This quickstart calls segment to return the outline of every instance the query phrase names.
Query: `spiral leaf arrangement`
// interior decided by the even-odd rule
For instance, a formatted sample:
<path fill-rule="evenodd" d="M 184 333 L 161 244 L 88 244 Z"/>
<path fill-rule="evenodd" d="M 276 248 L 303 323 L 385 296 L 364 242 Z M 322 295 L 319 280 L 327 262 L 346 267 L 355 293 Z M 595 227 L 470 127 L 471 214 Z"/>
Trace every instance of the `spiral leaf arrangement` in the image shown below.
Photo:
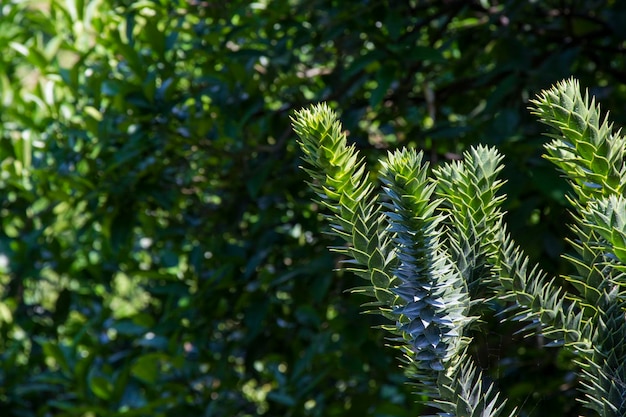
<path fill-rule="evenodd" d="M 375 184 L 356 148 L 348 143 L 335 113 L 323 103 L 294 113 L 293 126 L 299 138 L 310 186 L 323 206 L 332 232 L 348 244 L 334 249 L 347 257 L 346 267 L 368 281 L 352 291 L 372 296 L 374 301 L 366 305 L 389 319 L 390 338 L 402 354 L 403 365 L 427 403 L 441 410 L 438 416 L 503 416 L 505 402 L 493 384 L 486 383 L 467 351 L 475 321 L 484 311 L 487 299 L 509 307 L 500 312 L 503 319 L 526 323 L 523 332 L 541 332 L 549 345 L 571 350 L 578 358 L 581 396 L 579 400 L 600 416 L 626 416 L 626 199 L 624 193 L 626 140 L 614 129 L 592 99 L 581 93 L 577 80 L 571 79 L 560 83 L 533 99 L 531 111 L 556 130 L 546 148 L 546 157 L 562 171 L 572 186 L 573 232 L 576 238 L 569 240 L 576 253 L 565 257 L 574 272 L 564 278 L 571 284 L 568 291 L 561 287 L 559 279 L 549 277 L 537 266 L 532 264 L 511 239 L 503 221 L 500 172 L 503 158 L 494 148 L 476 146 L 464 153 L 463 159 L 431 170 L 422 153 L 411 149 L 395 150 L 382 159 Z"/>
<path fill-rule="evenodd" d="M 572 335 L 578 335 L 578 340 L 569 341 L 585 348 L 578 349 L 584 404 L 602 416 L 626 416 L 626 277 L 624 273 L 626 269 L 626 202 L 624 195 L 626 184 L 626 140 L 619 131 L 615 131 L 608 119 L 600 117 L 600 107 L 586 94 L 582 94 L 577 80 L 569 79 L 544 92 L 533 103 L 533 110 L 543 122 L 556 129 L 553 139 L 546 147 L 547 156 L 565 175 L 576 195 L 571 198 L 574 221 L 572 229 L 576 237 L 571 242 L 576 254 L 565 257 L 576 271 L 565 277 L 576 291 L 566 294 L 570 304 L 566 317 Z"/>

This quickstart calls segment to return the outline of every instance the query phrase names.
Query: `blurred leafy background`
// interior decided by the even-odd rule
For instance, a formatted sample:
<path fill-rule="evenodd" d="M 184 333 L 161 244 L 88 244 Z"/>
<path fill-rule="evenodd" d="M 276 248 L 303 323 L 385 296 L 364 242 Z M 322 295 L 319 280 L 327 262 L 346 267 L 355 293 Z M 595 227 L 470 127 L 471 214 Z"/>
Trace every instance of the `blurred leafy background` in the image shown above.
<path fill-rule="evenodd" d="M 495 144 L 506 156 L 508 220 L 515 238 L 549 273 L 562 273 L 559 255 L 567 250 L 562 238 L 568 235 L 564 183 L 540 156 L 544 128 L 527 113 L 528 99 L 558 80 L 574 74 L 621 126 L 626 120 L 626 2 L 615 0 L 437 0 L 341 2 L 337 0 L 179 1 L 0 0 L 0 415 L 5 416 L 370 416 L 383 417 L 415 415 L 426 411 L 413 394 L 381 333 L 372 329 L 380 320 L 360 313 L 363 300 L 344 292 L 359 283 L 350 273 L 333 271 L 340 261 L 325 248 L 337 243 L 322 233 L 319 207 L 310 200 L 289 119 L 295 109 L 324 100 L 339 111 L 350 138 L 374 163 L 385 150 L 407 145 L 424 149 L 434 163 L 456 158 L 471 143 Z M 514 335 L 515 330 L 490 319 L 476 338 L 475 357 L 526 416 L 579 416 L 571 358 Z"/>

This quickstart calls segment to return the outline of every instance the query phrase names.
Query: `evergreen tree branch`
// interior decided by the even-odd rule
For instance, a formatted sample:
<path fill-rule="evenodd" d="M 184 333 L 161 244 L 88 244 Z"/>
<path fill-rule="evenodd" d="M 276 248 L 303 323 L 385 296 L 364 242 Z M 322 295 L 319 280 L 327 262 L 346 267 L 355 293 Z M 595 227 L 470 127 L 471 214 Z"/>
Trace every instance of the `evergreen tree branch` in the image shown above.
<path fill-rule="evenodd" d="M 483 386 L 483 378 L 481 372 L 477 370 L 471 358 L 465 352 L 457 359 L 459 366 L 453 367 L 454 372 L 440 375 L 439 386 L 442 386 L 442 397 L 450 400 L 448 402 L 442 401 L 437 401 L 432 404 L 446 410 L 453 410 L 453 413 L 440 414 L 440 416 L 447 417 L 453 416 L 484 417 L 494 417 L 503 414 L 505 402 L 499 400 L 500 393 L 496 392 L 493 385 Z M 511 417 L 515 415 L 515 409 L 508 415 Z"/>
<path fill-rule="evenodd" d="M 532 102 L 534 111 L 546 123 L 559 131 L 560 135 L 552 135 L 553 141 L 546 146 L 548 158 L 565 174 L 578 199 L 569 199 L 575 210 L 575 222 L 572 229 L 578 239 L 570 241 L 577 254 L 565 256 L 577 272 L 566 277 L 578 292 L 570 297 L 579 307 L 589 330 L 584 336 L 590 338 L 591 350 L 584 350 L 579 361 L 584 393 L 583 404 L 603 416 L 626 416 L 626 384 L 624 358 L 626 354 L 625 278 L 626 244 L 626 203 L 623 196 L 626 185 L 626 168 L 625 163 L 626 139 L 612 129 L 607 116 L 601 120 L 599 107 L 587 94 L 582 95 L 577 81 L 569 78 L 544 92 Z"/>
<path fill-rule="evenodd" d="M 551 161 L 565 174 L 577 196 L 579 203 L 583 205 L 592 199 L 613 194 L 622 195 L 626 186 L 626 167 L 624 163 L 626 148 L 626 139 L 617 132 L 612 132 L 612 125 L 608 120 L 608 114 L 603 120 L 600 115 L 600 108 L 588 94 L 582 95 L 578 81 L 572 78 L 561 82 L 550 89 L 543 91 L 536 99 L 531 101 L 531 111 L 539 117 L 546 124 L 556 129 L 560 133 L 549 135 L 553 139 L 546 147 L 547 153 L 546 158 Z"/>
<path fill-rule="evenodd" d="M 358 159 L 354 148 L 348 147 L 336 117 L 325 105 L 295 113 L 294 128 L 300 137 L 305 160 L 313 167 L 306 169 L 313 179 L 310 185 L 323 203 L 332 211 L 333 232 L 353 246 L 343 252 L 351 256 L 355 272 L 369 278 L 384 315 L 395 320 L 395 326 L 385 326 L 401 344 L 406 369 L 421 392 L 428 395 L 432 404 L 440 408 L 446 416 L 499 416 L 503 409 L 492 386 L 484 387 L 479 373 L 464 352 L 468 339 L 462 336 L 463 329 L 473 318 L 466 316 L 470 306 L 466 283 L 439 239 L 441 218 L 436 210 L 440 202 L 432 199 L 435 186 L 427 179 L 428 166 L 422 163 L 422 155 L 411 151 L 400 151 L 390 155 L 383 165 L 381 176 L 388 201 L 379 205 L 362 163 Z M 380 208 L 386 209 L 387 228 L 382 227 Z M 379 295 L 378 290 L 384 290 L 384 297 Z"/>
<path fill-rule="evenodd" d="M 407 149 L 388 154 L 388 159 L 382 162 L 381 179 L 385 186 L 384 191 L 391 201 L 385 204 L 390 233 L 398 254 L 399 263 L 394 273 L 400 283 L 392 291 L 402 299 L 402 304 L 393 310 L 398 316 L 396 327 L 400 330 L 403 341 L 408 346 L 403 350 L 411 364 L 412 373 L 422 390 L 428 390 L 437 380 L 437 371 L 444 371 L 454 357 L 458 355 L 466 342 L 462 335 L 462 330 L 471 319 L 467 315 L 469 308 L 469 300 L 465 284 L 439 241 L 441 217 L 434 215 L 440 201 L 431 201 L 435 185 L 428 181 L 427 165 L 422 163 L 422 155 Z"/>
<path fill-rule="evenodd" d="M 349 245 L 334 249 L 349 257 L 348 268 L 370 283 L 354 290 L 374 296 L 377 301 L 370 303 L 395 324 L 382 326 L 390 331 L 403 355 L 405 367 L 420 391 L 446 416 L 498 416 L 504 407 L 492 385 L 483 387 L 482 376 L 466 353 L 472 307 L 491 296 L 511 304 L 503 313 L 510 320 L 525 322 L 524 331 L 539 331 L 555 346 L 564 346 L 577 354 L 585 405 L 603 416 L 626 416 L 626 246 L 626 163 L 626 139 L 614 132 L 607 118 L 601 119 L 599 105 L 580 93 L 577 81 L 570 78 L 532 100 L 533 112 L 558 131 L 546 147 L 547 157 L 564 173 L 576 196 L 569 198 L 575 211 L 572 229 L 576 237 L 570 241 L 576 253 L 564 257 L 576 271 L 564 278 L 572 284 L 574 292 L 566 292 L 555 279 L 533 266 L 512 240 L 505 227 L 501 207 L 504 196 L 499 196 L 502 155 L 487 147 L 470 148 L 461 161 L 437 168 L 431 181 L 422 154 L 411 150 L 394 151 L 381 163 L 382 196 L 369 179 L 369 174 L 353 146 L 349 146 L 334 113 L 323 104 L 296 113 L 293 121 L 311 180 L 310 185 L 330 214 L 331 231 Z"/>
<path fill-rule="evenodd" d="M 482 146 L 472 148 L 463 154 L 463 161 L 457 161 L 438 167 L 434 172 L 437 185 L 437 193 L 443 200 L 449 228 L 447 235 L 450 251 L 469 288 L 472 300 L 480 301 L 479 293 L 491 276 L 489 260 L 496 245 L 494 240 L 502 218 L 500 207 L 505 198 L 497 193 L 504 182 L 496 178 L 502 167 L 502 156 L 494 149 Z"/>
<path fill-rule="evenodd" d="M 582 400 L 588 408 L 596 411 L 601 417 L 618 417 L 626 415 L 626 363 L 624 359 L 626 355 L 626 329 L 624 312 L 626 308 L 626 304 L 619 295 L 617 288 L 610 292 L 604 292 L 605 299 L 602 304 L 609 306 L 606 310 L 599 312 L 596 329 L 593 339 L 593 354 L 578 362 L 582 369 L 582 383 L 585 396 Z"/>
<path fill-rule="evenodd" d="M 506 231 L 500 207 L 505 198 L 497 193 L 503 182 L 496 178 L 502 167 L 502 157 L 495 149 L 479 146 L 466 151 L 463 160 L 440 167 L 435 171 L 439 196 L 443 198 L 450 219 L 449 241 L 458 265 L 470 287 L 474 287 L 473 301 L 479 301 L 477 294 L 480 286 L 487 286 L 494 292 L 500 289 L 500 299 L 514 303 L 506 312 L 510 314 L 505 318 L 528 323 L 526 329 L 536 330 L 537 324 L 541 325 L 544 334 L 550 339 L 553 345 L 567 344 L 578 349 L 590 347 L 580 342 L 585 324 L 580 316 L 564 313 L 568 309 L 564 305 L 564 292 L 537 267 L 530 268 L 528 259 L 523 256 Z"/>
<path fill-rule="evenodd" d="M 333 233 L 350 245 L 348 248 L 333 248 L 349 257 L 352 271 L 369 281 L 371 285 L 360 287 L 354 290 L 374 297 L 378 300 L 374 305 L 379 306 L 384 315 L 389 310 L 386 306 L 392 306 L 397 302 L 397 298 L 389 289 L 393 278 L 392 269 L 395 262 L 395 256 L 392 250 L 380 206 L 376 204 L 377 196 L 363 161 L 359 158 L 358 151 L 352 146 L 348 146 L 345 135 L 335 113 L 325 103 L 296 112 L 292 119 L 294 130 L 300 139 L 300 145 L 304 154 L 303 159 L 309 166 L 303 169 L 311 176 L 312 181 L 308 184 L 317 195 L 321 203 L 334 214 L 327 218 L 331 224 Z"/>
<path fill-rule="evenodd" d="M 566 346 L 577 352 L 588 352 L 591 348 L 591 329 L 589 320 L 585 320 L 578 302 L 568 300 L 568 295 L 556 282 L 554 278 L 550 279 L 538 266 L 531 266 L 529 260 L 520 250 L 508 234 L 503 224 L 498 234 L 499 250 L 492 260 L 494 267 L 494 277 L 498 280 L 501 290 L 500 299 L 514 303 L 501 314 L 508 320 L 523 322 L 528 324 L 520 331 L 536 331 L 538 324 L 541 328 L 541 333 L 550 340 L 549 346 Z"/>

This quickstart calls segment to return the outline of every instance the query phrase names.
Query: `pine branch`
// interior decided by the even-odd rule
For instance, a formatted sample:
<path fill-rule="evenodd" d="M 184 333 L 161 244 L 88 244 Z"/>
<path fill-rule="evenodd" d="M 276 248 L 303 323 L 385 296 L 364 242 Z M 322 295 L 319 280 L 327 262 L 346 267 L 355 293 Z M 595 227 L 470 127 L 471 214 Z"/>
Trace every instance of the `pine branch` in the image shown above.
<path fill-rule="evenodd" d="M 449 241 L 458 265 L 473 292 L 472 299 L 478 302 L 479 287 L 487 287 L 492 292 L 499 290 L 499 297 L 502 301 L 514 303 L 500 315 L 506 319 L 526 323 L 524 330 L 536 330 L 538 324 L 542 329 L 542 333 L 551 340 L 550 345 L 565 345 L 577 349 L 589 350 L 589 329 L 573 303 L 564 304 L 566 294 L 537 267 L 529 267 L 529 262 L 507 233 L 500 207 L 505 197 L 497 194 L 503 182 L 496 178 L 502 168 L 502 157 L 495 149 L 479 146 L 465 152 L 463 160 L 445 165 L 435 170 L 439 195 L 443 198 L 450 219 Z"/>
<path fill-rule="evenodd" d="M 333 213 L 328 219 L 332 226 L 332 232 L 348 243 L 350 247 L 333 249 L 352 258 L 350 269 L 360 276 L 368 280 L 371 284 L 354 290 L 374 297 L 378 300 L 374 305 L 379 306 L 384 314 L 390 309 L 384 306 L 392 306 L 397 302 L 396 297 L 389 289 L 393 280 L 392 269 L 395 262 L 395 256 L 391 248 L 380 206 L 376 203 L 377 197 L 365 166 L 354 147 L 347 145 L 346 137 L 335 113 L 325 103 L 296 112 L 292 119 L 294 130 L 300 138 L 300 144 L 304 154 L 303 159 L 310 168 L 304 168 L 313 180 L 308 184 L 317 195 L 321 203 Z"/>
<path fill-rule="evenodd" d="M 394 273 L 401 283 L 392 290 L 404 300 L 404 304 L 393 311 L 400 314 L 397 326 L 402 332 L 407 367 L 420 390 L 432 398 L 430 403 L 444 411 L 444 416 L 497 416 L 502 413 L 503 403 L 498 405 L 498 395 L 492 386 L 483 386 L 482 377 L 464 351 L 469 339 L 463 336 L 463 331 L 474 318 L 468 316 L 470 301 L 465 279 L 456 267 L 439 238 L 442 234 L 441 224 L 444 217 L 436 211 L 441 201 L 432 199 L 435 186 L 427 177 L 428 165 L 422 162 L 422 154 L 406 149 L 388 155 L 387 160 L 382 162 L 381 179 L 385 185 L 384 191 L 391 201 L 385 205 L 393 238 L 400 262 Z M 434 392 L 433 385 L 435 378 L 438 392 Z"/>
<path fill-rule="evenodd" d="M 422 155 L 407 149 L 388 154 L 388 159 L 382 162 L 381 179 L 385 186 L 384 191 L 391 201 L 385 204 L 390 233 L 393 233 L 393 241 L 398 254 L 399 263 L 394 273 L 400 283 L 391 290 L 402 299 L 402 304 L 393 310 L 398 316 L 397 326 L 407 347 L 405 353 L 412 366 L 414 377 L 425 390 L 433 385 L 437 378 L 437 372 L 447 369 L 450 361 L 458 355 L 467 341 L 462 336 L 463 329 L 471 319 L 467 316 L 469 301 L 465 284 L 439 241 L 441 217 L 434 213 L 440 201 L 432 201 L 434 186 L 427 178 L 427 165 L 422 163 Z"/>
<path fill-rule="evenodd" d="M 445 210 L 449 215 L 447 242 L 454 259 L 469 288 L 472 299 L 478 300 L 480 287 L 484 287 L 491 275 L 489 260 L 495 247 L 494 239 L 502 218 L 500 207 L 506 197 L 497 194 L 503 182 L 496 178 L 502 168 L 502 156 L 493 149 L 482 146 L 477 146 L 464 153 L 462 161 L 457 161 L 441 166 L 434 171 L 437 185 L 437 193 L 443 199 Z"/>
<path fill-rule="evenodd" d="M 626 139 L 617 132 L 612 132 L 612 125 L 608 120 L 608 115 L 601 120 L 600 109 L 594 99 L 590 100 L 587 91 L 583 97 L 577 80 L 569 79 L 559 83 L 551 89 L 542 92 L 536 99 L 531 101 L 531 111 L 538 116 L 543 122 L 557 130 L 559 134 L 548 135 L 554 139 L 546 145 L 547 159 L 551 161 L 566 175 L 579 199 L 579 203 L 583 205 L 589 200 L 603 196 L 624 194 L 626 171 L 624 163 L 626 148 Z"/>
<path fill-rule="evenodd" d="M 593 338 L 593 352 L 590 358 L 578 362 L 582 369 L 583 379 L 582 383 L 585 396 L 583 401 L 587 407 L 598 412 L 601 417 L 620 417 L 626 415 L 626 360 L 626 329 L 624 312 L 626 308 L 626 304 L 616 289 L 608 293 L 604 293 L 605 299 L 602 304 L 610 306 L 607 310 L 599 313 L 597 328 Z"/>
<path fill-rule="evenodd" d="M 571 227 L 577 238 L 570 242 L 577 254 L 564 257 L 576 268 L 576 274 L 566 277 L 578 292 L 568 296 L 580 309 L 581 320 L 586 322 L 584 338 L 589 338 L 591 349 L 582 350 L 579 362 L 584 393 L 583 403 L 603 416 L 626 416 L 626 371 L 624 361 L 626 354 L 625 276 L 626 268 L 626 202 L 623 195 L 626 184 L 626 140 L 618 132 L 614 133 L 607 116 L 601 121 L 599 106 L 585 94 L 583 99 L 577 80 L 569 79 L 542 93 L 533 103 L 535 112 L 545 122 L 559 131 L 560 135 L 553 135 L 554 140 L 546 146 L 549 159 L 566 175 L 578 199 L 569 199 L 574 209 L 575 224 Z"/>
<path fill-rule="evenodd" d="M 530 266 L 528 258 L 523 254 L 507 233 L 503 225 L 497 237 L 500 249 L 493 260 L 495 277 L 499 282 L 502 291 L 499 299 L 513 303 L 508 309 L 501 313 L 508 320 L 523 322 L 528 324 L 520 332 L 535 331 L 540 326 L 542 335 L 551 340 L 548 346 L 566 346 L 577 352 L 589 352 L 591 348 L 591 326 L 589 321 L 585 319 L 578 303 L 568 301 L 568 295 L 561 287 L 557 285 L 555 279 L 549 279 L 543 271 L 536 266 Z"/>
<path fill-rule="evenodd" d="M 626 200 L 621 196 L 612 196 L 591 202 L 581 211 L 579 222 L 575 229 L 582 240 L 574 246 L 582 259 L 587 259 L 584 263 L 574 257 L 568 258 L 577 265 L 578 270 L 587 272 L 586 276 L 573 276 L 569 278 L 576 286 L 586 303 L 587 310 L 595 322 L 595 331 L 592 337 L 593 352 L 578 362 L 582 367 L 583 385 L 586 406 L 598 412 L 602 416 L 626 416 L 626 364 L 623 360 L 626 356 L 626 289 L 626 267 L 624 263 L 626 227 Z"/>
<path fill-rule="evenodd" d="M 502 414 L 503 404 L 492 386 L 483 386 L 482 377 L 465 351 L 470 341 L 467 330 L 472 320 L 471 307 L 494 295 L 511 305 L 502 313 L 507 319 L 527 323 L 522 331 L 539 331 L 555 346 L 563 346 L 577 354 L 585 405 L 603 416 L 626 416 L 626 260 L 626 139 L 613 131 L 606 117 L 601 120 L 599 107 L 586 95 L 581 95 L 577 81 L 569 79 L 544 92 L 533 102 L 533 112 L 559 132 L 546 147 L 547 157 L 565 174 L 575 194 L 570 199 L 575 212 L 572 230 L 577 238 L 570 241 L 576 253 L 564 257 L 573 267 L 576 273 L 563 277 L 572 284 L 574 292 L 565 292 L 554 278 L 549 278 L 539 267 L 533 266 L 511 239 L 504 224 L 501 207 L 504 196 L 498 196 L 502 156 L 493 149 L 481 146 L 468 150 L 461 161 L 437 168 L 431 181 L 421 153 L 410 150 L 393 151 L 382 164 L 383 195 L 378 192 L 355 148 L 348 145 L 335 114 L 323 104 L 296 113 L 293 124 L 303 150 L 311 187 L 328 211 L 331 231 L 349 245 L 333 249 L 349 257 L 348 268 L 369 282 L 355 291 L 375 296 L 376 302 L 369 303 L 395 324 L 382 326 L 390 331 L 403 355 L 404 366 L 420 392 L 429 396 L 431 404 L 442 410 L 441 416 L 496 416 Z"/>
<path fill-rule="evenodd" d="M 482 376 L 466 353 L 458 358 L 459 366 L 453 368 L 454 372 L 450 374 L 444 374 L 440 376 L 439 386 L 441 386 L 443 391 L 442 397 L 452 400 L 447 402 L 443 401 L 434 402 L 433 405 L 437 406 L 445 411 L 450 410 L 451 412 L 439 415 L 446 417 L 456 416 L 463 417 L 495 417 L 501 415 L 504 410 L 505 401 L 499 401 L 499 393 L 495 391 L 493 384 L 487 387 L 483 386 Z M 516 411 L 514 409 L 508 417 L 514 416 Z"/>
<path fill-rule="evenodd" d="M 440 213 L 435 212 L 440 202 L 432 198 L 435 187 L 427 178 L 428 166 L 422 162 L 422 155 L 412 151 L 400 151 L 389 155 L 380 172 L 388 202 L 379 204 L 373 193 L 373 188 L 354 148 L 348 146 L 335 115 L 324 104 L 296 113 L 293 127 L 300 138 L 305 160 L 312 168 L 305 169 L 313 179 L 310 185 L 322 202 L 334 215 L 328 218 L 333 224 L 333 232 L 353 246 L 347 249 L 337 249 L 352 257 L 353 271 L 371 281 L 372 288 L 364 287 L 363 291 L 376 295 L 379 307 L 386 317 L 395 319 L 395 326 L 383 326 L 394 334 L 404 357 L 405 367 L 421 393 L 428 395 L 434 405 L 440 408 L 446 416 L 474 416 L 495 417 L 500 415 L 503 408 L 492 386 L 484 387 L 481 381 L 482 377 L 464 351 L 469 340 L 462 335 L 464 328 L 474 319 L 467 316 L 470 303 L 466 283 L 437 236 L 442 233 Z"/>

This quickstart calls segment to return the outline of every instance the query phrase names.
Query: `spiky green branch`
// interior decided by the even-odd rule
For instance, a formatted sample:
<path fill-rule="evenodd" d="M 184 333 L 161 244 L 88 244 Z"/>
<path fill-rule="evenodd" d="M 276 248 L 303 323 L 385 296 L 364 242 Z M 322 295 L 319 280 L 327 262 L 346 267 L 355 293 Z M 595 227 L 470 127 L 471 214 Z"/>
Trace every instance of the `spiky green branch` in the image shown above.
<path fill-rule="evenodd" d="M 388 155 L 387 159 L 382 162 L 381 178 L 384 185 L 384 191 L 390 201 L 384 204 L 389 225 L 388 232 L 392 233 L 399 263 L 393 271 L 399 282 L 392 290 L 403 302 L 392 311 L 398 315 L 397 326 L 402 335 L 408 355 L 415 360 L 416 379 L 426 386 L 437 380 L 434 371 L 444 371 L 448 366 L 448 362 L 460 353 L 465 340 L 462 336 L 462 330 L 470 320 L 467 314 L 469 310 L 469 299 L 466 285 L 439 240 L 441 217 L 434 215 L 439 202 L 431 200 L 435 185 L 428 181 L 427 166 L 422 163 L 422 155 L 412 150 L 402 150 Z"/>
<path fill-rule="evenodd" d="M 332 212 L 333 216 L 328 217 L 334 233 L 342 238 L 350 245 L 346 248 L 334 248 L 352 259 L 352 271 L 372 283 L 357 290 L 376 298 L 380 306 L 390 306 L 396 303 L 396 296 L 388 290 L 394 277 L 392 271 L 395 259 L 390 243 L 380 206 L 376 204 L 377 196 L 363 162 L 354 146 L 348 146 L 345 135 L 335 113 L 327 105 L 321 104 L 297 112 L 293 118 L 293 128 L 300 138 L 300 144 L 308 167 L 303 168 L 311 177 L 310 186 L 317 195 L 320 202 Z"/>
<path fill-rule="evenodd" d="M 626 141 L 600 114 L 600 108 L 586 95 L 581 94 L 576 80 L 567 80 L 544 92 L 533 103 L 533 111 L 559 132 L 546 147 L 547 157 L 565 174 L 575 194 L 569 197 L 573 207 L 572 246 L 576 253 L 563 257 L 572 265 L 573 273 L 564 277 L 571 285 L 572 291 L 564 291 L 558 278 L 549 278 L 538 266 L 534 266 L 511 239 L 505 227 L 501 205 L 505 197 L 497 193 L 503 183 L 498 177 L 503 157 L 493 149 L 481 146 L 465 151 L 463 160 L 436 168 L 432 180 L 422 154 L 412 150 L 393 151 L 381 163 L 382 195 L 372 181 L 355 148 L 348 145 L 335 114 L 322 104 L 296 113 L 293 127 L 299 135 L 312 187 L 328 211 L 333 232 L 347 242 L 349 246 L 335 249 L 349 257 L 348 268 L 369 281 L 357 290 L 377 297 L 373 305 L 394 324 L 386 326 L 398 343 L 408 374 L 415 378 L 418 391 L 429 396 L 429 403 L 439 407 L 442 416 L 498 416 L 504 411 L 494 386 L 486 386 L 467 352 L 473 319 L 483 310 L 471 308 L 492 297 L 508 304 L 504 319 L 526 322 L 525 332 L 541 332 L 552 346 L 562 346 L 578 355 L 584 404 L 602 417 L 626 415 L 626 197 Z"/>
<path fill-rule="evenodd" d="M 502 168 L 502 157 L 495 149 L 479 146 L 465 153 L 463 160 L 440 166 L 434 172 L 438 194 L 443 200 L 443 205 L 448 215 L 449 232 L 447 236 L 449 248 L 472 294 L 472 298 L 477 299 L 488 282 L 491 275 L 489 260 L 495 247 L 494 242 L 502 220 L 501 205 L 505 198 L 497 193 L 504 182 L 496 178 Z"/>
<path fill-rule="evenodd" d="M 427 179 L 428 166 L 423 163 L 421 154 L 408 150 L 391 153 L 384 162 L 380 175 L 384 186 L 385 203 L 379 203 L 368 175 L 354 148 L 349 146 L 334 113 L 323 104 L 296 113 L 293 121 L 308 167 L 304 169 L 311 175 L 310 185 L 320 200 L 333 214 L 329 218 L 334 233 L 344 239 L 350 246 L 339 250 L 351 257 L 350 269 L 372 282 L 361 290 L 375 296 L 382 314 L 396 322 L 393 326 L 386 326 L 395 336 L 401 350 L 408 374 L 413 377 L 420 393 L 428 395 L 432 404 L 440 408 L 446 416 L 499 416 L 503 408 L 494 387 L 482 385 L 480 374 L 464 351 L 468 341 L 462 331 L 473 319 L 467 315 L 470 303 L 466 281 L 439 238 L 443 232 L 437 201 L 432 198 L 436 186 Z"/>
<path fill-rule="evenodd" d="M 626 185 L 626 139 L 613 129 L 607 117 L 601 118 L 599 106 L 587 94 L 582 94 L 577 80 L 569 79 L 543 92 L 532 103 L 534 112 L 547 124 L 557 129 L 558 133 L 551 135 L 553 140 L 546 146 L 547 156 L 564 174 L 576 195 L 570 199 L 574 210 L 572 230 L 577 237 L 570 242 L 576 253 L 565 257 L 577 271 L 565 277 L 576 291 L 567 295 L 572 304 L 570 318 L 578 310 L 577 316 L 585 324 L 582 335 L 591 347 L 580 352 L 581 377 L 585 397 L 581 399 L 587 407 L 604 416 L 626 416 L 626 318 L 625 312 L 626 286 L 626 203 L 623 196 Z"/>
<path fill-rule="evenodd" d="M 608 120 L 608 115 L 602 118 L 599 105 L 586 93 L 582 95 L 578 81 L 573 78 L 561 82 L 549 89 L 542 92 L 536 99 L 531 101 L 531 110 L 546 124 L 556 129 L 560 133 L 548 135 L 553 139 L 546 147 L 547 153 L 546 157 L 562 171 L 572 186 L 581 204 L 585 204 L 589 200 L 613 194 L 623 194 L 626 184 L 626 169 L 624 162 L 626 142 L 619 132 L 613 132 L 612 125 Z"/>

